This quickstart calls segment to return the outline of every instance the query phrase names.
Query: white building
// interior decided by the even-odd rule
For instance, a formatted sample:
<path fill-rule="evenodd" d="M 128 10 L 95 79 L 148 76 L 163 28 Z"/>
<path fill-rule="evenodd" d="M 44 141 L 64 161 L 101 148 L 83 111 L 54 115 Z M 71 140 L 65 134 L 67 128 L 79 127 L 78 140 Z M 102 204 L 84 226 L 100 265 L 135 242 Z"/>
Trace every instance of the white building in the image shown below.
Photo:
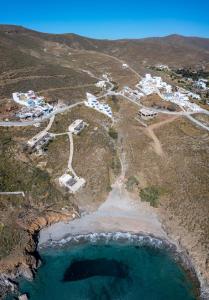
<path fill-rule="evenodd" d="M 53 111 L 53 106 L 47 103 L 45 103 L 44 97 L 40 97 L 36 95 L 34 91 L 31 90 L 25 93 L 20 92 L 16 92 L 12 94 L 13 98 L 14 101 L 22 106 L 23 106 L 20 113 L 16 115 L 21 118 L 25 118 L 32 117 L 36 118 L 49 113 Z"/>
<path fill-rule="evenodd" d="M 155 67 L 160 70 L 170 70 L 170 68 L 166 65 L 161 64 L 157 64 Z"/>
<path fill-rule="evenodd" d="M 173 90 L 172 89 L 171 85 L 170 85 L 165 82 L 163 82 L 161 77 L 157 76 L 152 77 L 151 74 L 146 74 L 144 78 L 136 85 L 145 95 L 149 95 L 155 93 L 156 93 L 157 89 L 162 90 L 166 91 L 165 92 L 169 93 Z"/>
<path fill-rule="evenodd" d="M 76 178 L 68 174 L 64 174 L 59 178 L 59 182 L 61 186 L 68 188 L 68 189 L 71 193 L 75 193 L 76 192 L 85 185 L 85 180 L 83 178 L 77 177 Z"/>
<path fill-rule="evenodd" d="M 77 135 L 87 126 L 87 122 L 86 124 L 83 120 L 80 119 L 75 120 L 68 128 L 68 131 L 76 135 Z"/>
<path fill-rule="evenodd" d="M 96 85 L 96 87 L 103 89 L 107 88 L 106 87 L 106 81 L 102 80 L 98 81 L 95 85 Z"/>
<path fill-rule="evenodd" d="M 123 62 L 122 67 L 123 69 L 127 69 L 129 67 L 128 64 L 124 63 Z"/>
<path fill-rule="evenodd" d="M 208 82 L 203 79 L 199 79 L 199 80 L 195 82 L 195 86 L 196 86 L 201 89 L 206 90 L 207 90 L 207 84 L 206 83 Z"/>
<path fill-rule="evenodd" d="M 94 109 L 106 115 L 111 118 L 112 118 L 112 111 L 109 105 L 107 104 L 100 103 L 95 96 L 89 93 L 86 93 L 87 97 L 87 101 L 84 101 L 84 104 L 89 107 Z"/>
<path fill-rule="evenodd" d="M 157 76 L 152 77 L 150 74 L 146 74 L 144 78 L 142 78 L 142 79 L 137 86 L 144 94 L 149 95 L 155 93 L 160 93 L 162 99 L 166 101 L 169 101 L 187 109 L 190 111 L 194 111 L 196 112 L 201 111 L 201 109 L 197 104 L 189 102 L 189 97 L 191 97 L 194 99 L 200 100 L 200 96 L 196 94 L 190 92 L 182 88 L 178 87 L 178 91 L 177 92 L 173 92 L 172 90 L 172 86 L 163 81 L 161 77 L 157 77 Z"/>
<path fill-rule="evenodd" d="M 192 99 L 201 100 L 201 99 L 200 95 L 199 95 L 195 93 L 190 92 L 189 91 L 188 96 L 192 98 Z"/>
<path fill-rule="evenodd" d="M 39 149 L 45 145 L 49 143 L 49 141 L 53 139 L 53 135 L 49 133 L 44 131 L 45 132 L 42 132 L 38 134 L 29 140 L 28 140 L 27 144 L 32 148 L 36 148 L 35 147 Z"/>

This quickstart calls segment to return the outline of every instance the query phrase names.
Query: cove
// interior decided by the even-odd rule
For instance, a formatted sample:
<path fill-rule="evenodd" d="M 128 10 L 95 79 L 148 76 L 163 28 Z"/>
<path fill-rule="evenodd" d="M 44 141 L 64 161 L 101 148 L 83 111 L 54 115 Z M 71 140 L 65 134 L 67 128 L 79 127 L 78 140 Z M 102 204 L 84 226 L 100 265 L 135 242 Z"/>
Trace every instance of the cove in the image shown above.
<path fill-rule="evenodd" d="M 24 280 L 20 280 L 20 289 L 22 293 L 28 293 L 31 300 L 126 300 L 137 300 L 141 299 L 146 300 L 192 300 L 196 299 L 193 285 L 189 278 L 182 268 L 172 257 L 167 250 L 157 248 L 145 245 L 136 245 L 133 243 L 114 241 L 104 243 L 104 241 L 96 242 L 87 241 L 77 244 L 70 244 L 60 248 L 50 248 L 42 249 L 40 253 L 43 260 L 43 264 L 39 269 L 35 278 L 32 282 Z"/>

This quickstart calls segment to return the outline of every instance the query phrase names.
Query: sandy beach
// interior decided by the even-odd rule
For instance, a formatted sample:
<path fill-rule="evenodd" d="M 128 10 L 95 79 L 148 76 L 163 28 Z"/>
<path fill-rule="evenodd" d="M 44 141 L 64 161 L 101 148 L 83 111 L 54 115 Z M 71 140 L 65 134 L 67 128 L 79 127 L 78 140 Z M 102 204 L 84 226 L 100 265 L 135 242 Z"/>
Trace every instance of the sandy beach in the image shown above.
<path fill-rule="evenodd" d="M 58 241 L 70 235 L 80 235 L 92 233 L 119 232 L 124 232 L 141 233 L 154 236 L 165 239 L 168 238 L 154 209 L 146 202 L 142 202 L 127 192 L 123 186 L 123 176 L 120 176 L 113 186 L 105 202 L 94 212 L 86 213 L 79 218 L 68 222 L 60 222 L 43 229 L 40 233 L 39 242 L 39 247 L 50 241 Z"/>

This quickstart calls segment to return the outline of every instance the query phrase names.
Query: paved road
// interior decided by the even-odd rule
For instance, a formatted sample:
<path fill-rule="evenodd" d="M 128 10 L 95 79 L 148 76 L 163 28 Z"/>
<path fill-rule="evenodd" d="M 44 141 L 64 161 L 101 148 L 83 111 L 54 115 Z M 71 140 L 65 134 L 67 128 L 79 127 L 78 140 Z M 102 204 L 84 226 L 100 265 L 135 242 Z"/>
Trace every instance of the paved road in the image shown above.
<path fill-rule="evenodd" d="M 173 112 L 165 110 L 158 109 L 150 107 L 147 107 L 143 105 L 139 102 L 136 102 L 134 101 L 130 98 L 120 93 L 113 93 L 116 95 L 121 96 L 125 98 L 136 105 L 142 108 L 149 109 L 155 112 L 160 113 L 171 115 L 181 116 L 185 116 L 186 117 L 191 121 L 200 127 L 208 131 L 209 131 L 209 127 L 205 125 L 199 121 L 192 117 L 192 115 L 197 114 L 204 114 L 209 115 L 209 111 L 202 109 L 201 111 L 197 112 L 186 112 L 188 111 Z"/>
<path fill-rule="evenodd" d="M 186 116 L 187 118 L 198 126 L 208 131 L 209 131 L 209 127 L 205 125 L 191 116 L 191 114 L 189 114 L 185 111 L 183 107 L 182 106 L 182 110 L 186 113 Z M 205 110 L 206 109 L 202 109 L 198 112 L 193 112 L 196 113 L 201 113 L 209 115 L 209 111 Z M 166 100 L 162 94 L 160 92 L 158 88 L 156 88 L 156 91 L 159 96 L 159 98 L 160 96 L 162 100 Z"/>
<path fill-rule="evenodd" d="M 200 127 L 201 127 L 206 130 L 209 131 L 209 127 L 205 125 L 196 119 L 191 116 L 192 115 L 187 115 L 186 117 L 191 121 Z"/>
<path fill-rule="evenodd" d="M 180 115 L 195 114 L 192 112 L 186 112 L 182 111 L 178 112 L 174 112 L 165 110 L 157 109 L 152 107 L 148 107 L 143 105 L 139 102 L 137 102 L 133 100 L 127 96 L 122 94 L 119 92 L 120 93 L 115 93 L 116 96 L 121 96 L 125 98 L 136 105 L 140 107 L 145 109 L 149 109 L 155 112 L 163 113 L 165 114 L 176 115 Z"/>

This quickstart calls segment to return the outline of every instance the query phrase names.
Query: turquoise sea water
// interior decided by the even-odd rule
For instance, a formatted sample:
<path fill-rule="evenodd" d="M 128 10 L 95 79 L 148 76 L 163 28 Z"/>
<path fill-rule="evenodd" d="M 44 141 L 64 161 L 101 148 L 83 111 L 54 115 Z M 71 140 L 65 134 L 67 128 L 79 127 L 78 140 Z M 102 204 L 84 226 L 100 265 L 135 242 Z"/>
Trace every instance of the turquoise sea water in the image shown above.
<path fill-rule="evenodd" d="M 156 249 L 152 247 L 118 242 L 113 242 L 106 243 L 95 243 L 87 242 L 79 244 L 67 246 L 60 249 L 50 249 L 42 250 L 41 254 L 43 263 L 38 272 L 34 281 L 30 282 L 21 280 L 20 284 L 21 292 L 30 294 L 30 300 L 120 300 L 191 300 L 195 299 L 191 282 L 183 270 L 171 257 L 165 250 Z"/>

